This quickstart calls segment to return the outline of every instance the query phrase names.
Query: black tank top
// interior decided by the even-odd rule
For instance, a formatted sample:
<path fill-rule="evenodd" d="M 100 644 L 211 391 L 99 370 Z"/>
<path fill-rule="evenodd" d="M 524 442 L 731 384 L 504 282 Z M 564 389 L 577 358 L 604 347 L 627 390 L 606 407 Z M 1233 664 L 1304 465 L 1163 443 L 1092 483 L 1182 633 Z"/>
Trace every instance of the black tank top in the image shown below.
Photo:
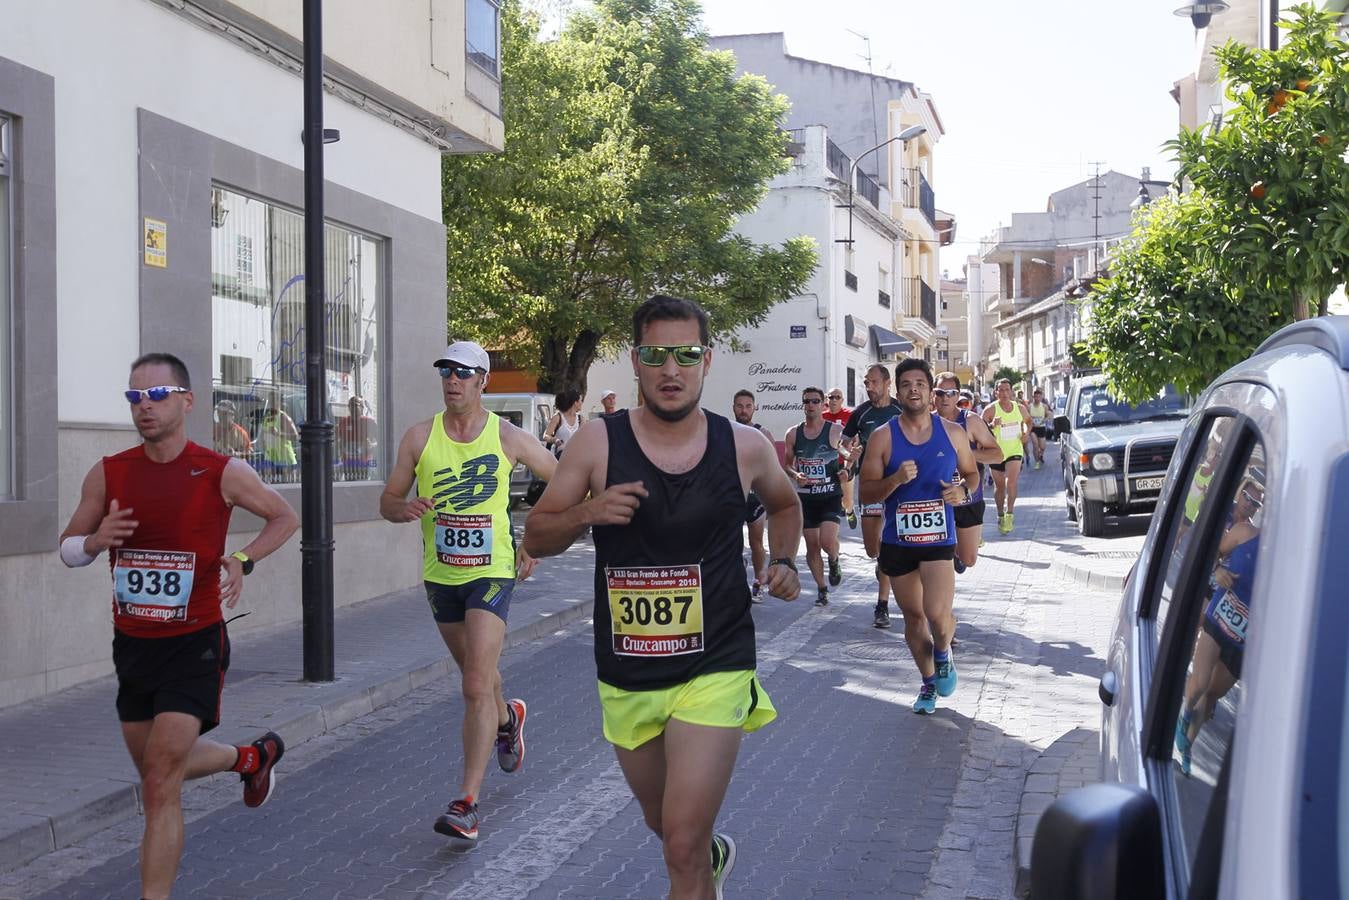
<path fill-rule="evenodd" d="M 755 668 L 755 633 L 743 561 L 744 494 L 739 475 L 732 427 L 726 418 L 704 410 L 707 423 L 707 447 L 701 460 L 688 472 L 674 475 L 660 470 L 645 457 L 633 433 L 627 409 L 604 418 L 609 442 L 607 486 L 640 480 L 648 491 L 629 526 L 596 526 L 593 531 L 596 552 L 594 622 L 595 656 L 599 680 L 625 690 L 660 690 L 712 672 Z"/>

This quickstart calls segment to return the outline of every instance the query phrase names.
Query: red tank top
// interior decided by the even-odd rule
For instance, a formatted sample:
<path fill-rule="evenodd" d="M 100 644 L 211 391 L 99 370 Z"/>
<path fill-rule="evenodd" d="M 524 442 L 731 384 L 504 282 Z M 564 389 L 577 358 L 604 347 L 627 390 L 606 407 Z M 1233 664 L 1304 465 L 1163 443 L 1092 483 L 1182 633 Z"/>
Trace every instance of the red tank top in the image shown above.
<path fill-rule="evenodd" d="M 113 582 L 113 626 L 122 633 L 138 637 L 170 637 L 200 630 L 221 621 L 219 582 L 231 509 L 221 495 L 221 479 L 229 458 L 188 441 L 185 450 L 169 463 L 156 463 L 147 457 L 142 445 L 103 459 L 105 483 L 105 513 L 114 498 L 122 509 L 131 508 L 138 525 L 133 535 L 109 554 Z"/>
<path fill-rule="evenodd" d="M 852 410 L 845 407 L 841 407 L 839 413 L 832 413 L 826 408 L 821 415 L 827 421 L 845 426 L 851 414 Z"/>

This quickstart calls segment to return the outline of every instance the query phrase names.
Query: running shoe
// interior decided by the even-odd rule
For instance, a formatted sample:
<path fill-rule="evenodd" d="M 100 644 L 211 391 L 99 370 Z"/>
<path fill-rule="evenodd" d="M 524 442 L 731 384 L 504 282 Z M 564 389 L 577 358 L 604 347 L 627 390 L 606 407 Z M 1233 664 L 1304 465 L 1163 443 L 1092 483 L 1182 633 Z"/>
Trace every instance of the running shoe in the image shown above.
<path fill-rule="evenodd" d="M 888 612 L 888 608 L 877 607 L 875 613 L 873 627 L 880 629 L 886 629 L 891 627 L 890 617 Z"/>
<path fill-rule="evenodd" d="M 855 511 L 850 509 L 846 513 L 846 518 L 850 529 L 856 530 L 858 526 Z"/>
<path fill-rule="evenodd" d="M 254 772 L 240 775 L 243 785 L 243 798 L 246 806 L 253 808 L 261 807 L 269 800 L 275 784 L 274 768 L 284 755 L 285 747 L 284 741 L 277 733 L 270 731 L 252 743 L 259 755 L 259 766 Z"/>
<path fill-rule="evenodd" d="M 1037 459 L 1034 465 L 1034 469 L 1039 470 L 1042 466 L 1042 460 Z"/>
<path fill-rule="evenodd" d="M 818 587 L 817 599 L 815 605 L 819 607 L 827 606 L 829 602 L 829 593 L 827 588 L 823 587 Z"/>
<path fill-rule="evenodd" d="M 1012 518 L 1010 514 L 1005 514 L 999 517 L 999 532 L 1002 534 L 1009 534 L 1012 530 Z"/>
<path fill-rule="evenodd" d="M 936 664 L 936 690 L 938 695 L 942 697 L 948 697 L 953 694 L 957 686 L 958 678 L 953 656 L 948 649 L 948 661 Z"/>
<path fill-rule="evenodd" d="M 718 833 L 713 836 L 711 851 L 715 893 L 717 900 L 722 900 L 724 884 L 734 867 L 736 860 L 736 846 L 734 841 L 728 834 Z"/>
<path fill-rule="evenodd" d="M 912 708 L 915 713 L 931 715 L 935 713 L 937 692 L 935 684 L 924 683 L 917 697 L 913 703 Z"/>
<path fill-rule="evenodd" d="M 956 556 L 953 561 L 954 569 L 957 574 L 961 574 L 965 572 L 967 567 L 960 557 Z"/>
<path fill-rule="evenodd" d="M 1014 514 L 1009 512 L 1007 515 L 1007 532 L 1010 533 L 1014 530 Z"/>
<path fill-rule="evenodd" d="M 1180 756 L 1180 769 L 1185 776 L 1190 775 L 1191 763 L 1192 742 L 1188 735 L 1188 730 L 1190 723 L 1190 717 L 1188 712 L 1183 711 L 1177 722 L 1175 737 L 1175 744 Z"/>
<path fill-rule="evenodd" d="M 521 699 L 511 699 L 506 702 L 514 714 L 512 721 L 504 728 L 499 729 L 496 738 L 496 750 L 499 765 L 503 772 L 512 773 L 520 769 L 525 753 L 525 744 L 523 738 L 523 730 L 527 711 L 525 702 Z"/>
<path fill-rule="evenodd" d="M 837 586 L 841 583 L 842 577 L 841 563 L 839 557 L 834 557 L 828 559 L 828 581 L 831 586 Z"/>
<path fill-rule="evenodd" d="M 764 599 L 761 582 L 756 581 L 752 583 L 751 599 L 753 603 L 763 603 Z"/>
<path fill-rule="evenodd" d="M 477 803 L 469 803 L 466 798 L 452 801 L 445 814 L 438 817 L 433 827 L 436 832 L 446 836 L 471 841 L 477 841 L 479 816 Z"/>

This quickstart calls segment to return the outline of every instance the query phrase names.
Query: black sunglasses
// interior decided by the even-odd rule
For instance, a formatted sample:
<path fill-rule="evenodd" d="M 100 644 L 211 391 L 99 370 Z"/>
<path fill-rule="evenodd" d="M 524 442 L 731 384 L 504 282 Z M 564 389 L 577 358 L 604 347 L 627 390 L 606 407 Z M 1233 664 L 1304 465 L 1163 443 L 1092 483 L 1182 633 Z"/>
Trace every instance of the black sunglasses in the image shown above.
<path fill-rule="evenodd" d="M 449 379 L 452 375 L 462 381 L 470 379 L 477 375 L 479 370 L 475 368 L 466 366 L 437 366 L 441 379 Z"/>
<path fill-rule="evenodd" d="M 803 404 L 813 405 L 817 405 L 823 402 L 820 398 L 803 398 Z"/>
<path fill-rule="evenodd" d="M 130 389 L 125 391 L 124 395 L 130 404 L 140 404 L 143 398 L 148 397 L 151 401 L 158 402 L 165 400 L 171 393 L 191 393 L 190 389 L 179 386 L 155 386 L 144 390 Z"/>

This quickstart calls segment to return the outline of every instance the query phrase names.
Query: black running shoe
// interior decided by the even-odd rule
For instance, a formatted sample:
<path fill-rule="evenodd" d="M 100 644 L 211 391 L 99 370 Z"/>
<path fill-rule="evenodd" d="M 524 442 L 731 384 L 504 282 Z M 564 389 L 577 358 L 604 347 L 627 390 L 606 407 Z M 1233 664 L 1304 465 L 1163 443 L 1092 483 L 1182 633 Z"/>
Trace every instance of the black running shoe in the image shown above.
<path fill-rule="evenodd" d="M 284 755 L 285 745 L 281 737 L 271 730 L 251 744 L 259 753 L 259 768 L 250 774 L 240 774 L 243 785 L 243 798 L 247 807 L 256 808 L 265 804 L 269 799 L 275 784 L 275 776 L 274 767 Z"/>
<path fill-rule="evenodd" d="M 963 561 L 957 555 L 954 559 L 954 569 L 957 574 L 961 574 L 966 571 L 967 567 Z"/>
<path fill-rule="evenodd" d="M 724 883 L 730 874 L 736 862 L 736 846 L 734 841 L 729 835 L 722 833 L 714 834 L 711 851 L 715 893 L 717 900 L 722 900 Z"/>
<path fill-rule="evenodd" d="M 886 629 L 891 627 L 890 617 L 888 607 L 878 607 L 876 608 L 873 626 L 879 629 Z"/>
<path fill-rule="evenodd" d="M 839 557 L 831 557 L 828 562 L 828 581 L 831 586 L 837 586 L 841 583 L 842 577 L 841 563 Z"/>
<path fill-rule="evenodd" d="M 829 593 L 827 588 L 822 587 L 818 588 L 817 599 L 815 605 L 820 607 L 827 606 L 829 602 Z"/>

